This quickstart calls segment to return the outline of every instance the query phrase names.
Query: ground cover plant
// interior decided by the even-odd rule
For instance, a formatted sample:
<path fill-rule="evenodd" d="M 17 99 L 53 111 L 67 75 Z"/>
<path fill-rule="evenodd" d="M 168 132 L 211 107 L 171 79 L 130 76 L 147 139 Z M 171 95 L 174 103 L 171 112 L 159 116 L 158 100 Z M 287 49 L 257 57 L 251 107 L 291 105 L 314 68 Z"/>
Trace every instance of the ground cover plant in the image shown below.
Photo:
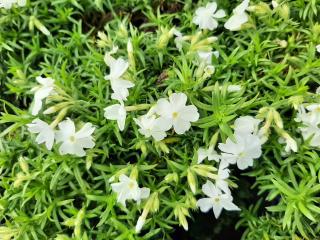
<path fill-rule="evenodd" d="M 320 93 L 319 82 L 320 31 L 319 18 L 320 2 L 316 0 L 266 1 L 218 1 L 82 0 L 0 0 L 0 239 L 117 239 L 289 239 L 320 239 L 320 160 L 319 156 L 320 138 Z"/>

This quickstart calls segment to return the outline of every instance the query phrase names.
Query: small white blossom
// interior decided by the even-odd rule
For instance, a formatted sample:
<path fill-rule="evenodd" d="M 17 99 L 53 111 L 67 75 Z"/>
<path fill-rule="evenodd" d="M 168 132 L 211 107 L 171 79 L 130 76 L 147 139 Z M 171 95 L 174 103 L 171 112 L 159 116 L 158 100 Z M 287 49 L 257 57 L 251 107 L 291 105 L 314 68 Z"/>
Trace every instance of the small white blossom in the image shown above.
<path fill-rule="evenodd" d="M 202 163 L 204 159 L 208 158 L 209 161 L 216 160 L 214 161 L 219 162 L 220 158 L 220 155 L 215 151 L 213 146 L 211 146 L 207 149 L 203 148 L 199 148 L 197 152 L 198 156 L 198 164 Z"/>
<path fill-rule="evenodd" d="M 197 206 L 201 208 L 199 209 L 203 212 L 207 212 L 212 208 L 216 219 L 219 217 L 223 209 L 225 209 L 229 211 L 239 211 L 240 209 L 233 203 L 233 199 L 230 193 L 222 193 L 222 191 L 215 186 L 211 181 L 207 181 L 202 187 L 202 191 L 205 192 L 203 193 L 209 197 L 200 199 L 197 202 Z"/>
<path fill-rule="evenodd" d="M 54 142 L 55 136 L 54 129 L 49 125 L 45 122 L 39 119 L 35 119 L 29 124 L 27 124 L 28 128 L 28 129 L 31 133 L 35 133 L 38 134 L 36 141 L 39 145 L 40 144 L 44 143 L 47 149 L 50 150 L 51 150 Z"/>
<path fill-rule="evenodd" d="M 227 29 L 231 31 L 236 31 L 241 29 L 241 26 L 249 20 L 249 18 L 245 11 L 246 11 L 249 5 L 250 0 L 245 0 L 233 10 L 233 14 L 227 21 L 224 26 Z"/>
<path fill-rule="evenodd" d="M 143 115 L 137 119 L 135 118 L 134 120 L 136 124 L 140 127 L 139 132 L 147 138 L 152 136 L 156 141 L 158 141 L 163 140 L 166 136 L 166 131 L 168 131 L 171 127 L 170 122 L 168 121 L 162 121 L 154 115 L 149 116 L 147 115 Z"/>
<path fill-rule="evenodd" d="M 207 65 L 211 65 L 212 61 L 212 57 L 214 54 L 214 52 L 212 51 L 198 51 L 197 53 L 200 60 L 202 62 L 206 63 Z"/>
<path fill-rule="evenodd" d="M 316 49 L 319 54 L 320 52 L 320 44 L 316 46 Z"/>
<path fill-rule="evenodd" d="M 222 161 L 226 161 L 230 164 L 234 164 L 237 163 L 238 168 L 242 170 L 246 169 L 250 166 L 253 166 L 253 159 L 259 158 L 262 154 L 261 145 L 261 141 L 259 137 L 255 135 L 249 133 L 239 132 L 235 132 L 234 136 L 235 138 L 235 143 L 228 137 L 225 144 L 219 142 L 219 148 L 222 152 Z"/>
<path fill-rule="evenodd" d="M 122 58 L 115 59 L 109 54 L 111 53 L 107 53 L 104 58 L 105 62 L 109 67 L 110 68 L 110 72 L 109 74 L 105 76 L 105 79 L 110 81 L 113 92 L 110 98 L 120 101 L 126 100 L 129 95 L 129 93 L 128 89 L 134 87 L 134 84 L 130 81 L 122 79 L 122 75 L 126 72 L 129 66 L 129 65 L 128 61 L 127 61 Z"/>
<path fill-rule="evenodd" d="M 109 106 L 104 109 L 104 117 L 107 119 L 112 120 L 116 120 L 120 131 L 123 131 L 125 126 L 126 115 L 126 111 L 125 107 L 123 103 L 119 103 L 121 104 L 116 104 Z"/>
<path fill-rule="evenodd" d="M 150 194 L 150 189 L 148 188 L 140 188 L 138 185 L 137 181 L 126 176 L 126 175 L 122 174 L 119 178 L 119 183 L 115 183 L 111 184 L 111 187 L 114 192 L 117 193 L 117 202 L 121 203 L 124 206 L 126 206 L 126 201 L 129 200 L 133 200 L 139 203 L 143 199 L 148 198 Z"/>
<path fill-rule="evenodd" d="M 156 107 L 156 112 L 159 116 L 160 114 L 159 121 L 169 121 L 171 126 L 172 126 L 177 134 L 182 134 L 186 132 L 191 126 L 191 122 L 196 122 L 199 118 L 199 114 L 197 109 L 194 105 L 190 105 L 186 106 L 187 96 L 183 93 L 174 93 L 169 97 L 169 101 L 163 98 L 158 100 Z"/>
<path fill-rule="evenodd" d="M 59 148 L 60 155 L 71 154 L 81 157 L 86 155 L 84 149 L 88 149 L 93 148 L 95 144 L 93 140 L 92 134 L 95 129 L 91 123 L 86 123 L 80 130 L 76 132 L 75 125 L 72 120 L 68 118 L 68 119 L 58 124 L 59 129 L 56 133 L 56 139 L 57 143 L 62 142 L 61 146 Z"/>
<path fill-rule="evenodd" d="M 289 136 L 285 136 L 287 137 L 280 137 L 278 140 L 279 143 L 282 144 L 286 144 L 284 149 L 287 154 L 291 152 L 291 151 L 296 152 L 297 152 L 298 148 L 296 141 L 291 137 Z"/>
<path fill-rule="evenodd" d="M 213 2 L 207 4 L 206 7 L 201 7 L 197 9 L 195 14 L 196 14 L 193 19 L 193 23 L 199 26 L 200 29 L 206 29 L 213 30 L 217 28 L 218 24 L 217 19 L 225 17 L 226 13 L 222 10 L 215 11 L 217 10 L 217 3 Z"/>
<path fill-rule="evenodd" d="M 50 78 L 44 78 L 40 76 L 36 78 L 36 80 L 40 85 L 30 90 L 34 92 L 34 102 L 32 108 L 32 115 L 37 115 L 41 109 L 42 107 L 42 101 L 48 97 L 49 96 L 55 94 L 54 87 L 54 79 Z"/>

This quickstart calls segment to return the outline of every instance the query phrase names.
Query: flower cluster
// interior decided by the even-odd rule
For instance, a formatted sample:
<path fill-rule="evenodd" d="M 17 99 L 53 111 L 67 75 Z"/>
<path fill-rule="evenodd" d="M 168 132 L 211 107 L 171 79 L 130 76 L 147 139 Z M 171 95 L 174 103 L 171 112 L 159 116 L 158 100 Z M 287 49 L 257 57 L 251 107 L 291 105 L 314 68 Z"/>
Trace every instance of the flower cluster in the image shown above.
<path fill-rule="evenodd" d="M 226 16 L 225 10 L 217 10 L 217 2 L 207 3 L 206 7 L 201 7 L 197 9 L 195 15 L 193 19 L 193 23 L 199 26 L 200 29 L 204 29 L 213 30 L 217 28 L 218 24 L 217 19 L 222 18 Z M 233 10 L 233 15 L 228 19 L 224 25 L 225 28 L 231 31 L 236 31 L 240 30 L 242 25 L 248 22 L 249 18 L 246 12 L 247 8 L 248 10 L 250 0 L 245 0 Z"/>
<path fill-rule="evenodd" d="M 197 108 L 193 105 L 186 105 L 187 100 L 187 96 L 183 93 L 173 93 L 168 99 L 162 98 L 158 100 L 156 105 L 152 107 L 148 113 L 134 120 L 140 126 L 139 132 L 146 137 L 152 136 L 156 141 L 160 141 L 166 137 L 166 131 L 173 127 L 174 131 L 178 134 L 183 134 L 191 128 L 191 122 L 196 122 L 199 118 L 199 114 Z"/>
<path fill-rule="evenodd" d="M 212 208 L 216 218 L 218 218 L 222 209 L 231 210 L 240 210 L 232 201 L 233 199 L 228 185 L 229 171 L 228 166 L 231 164 L 236 164 L 241 171 L 253 165 L 253 160 L 260 157 L 262 153 L 261 147 L 262 143 L 261 137 L 259 135 L 259 125 L 261 120 L 248 116 L 243 116 L 236 119 L 234 126 L 234 130 L 233 138 L 227 138 L 226 143 L 219 143 L 218 147 L 222 154 L 218 154 L 214 149 L 214 146 L 210 146 L 208 149 L 200 148 L 198 150 L 198 163 L 201 163 L 206 157 L 209 161 L 214 160 L 220 162 L 218 172 L 215 178 L 215 184 L 208 180 L 202 187 L 203 193 L 209 197 L 207 198 L 203 198 L 198 200 L 197 204 L 200 208 L 201 211 L 206 212 Z"/>
<path fill-rule="evenodd" d="M 38 134 L 35 140 L 38 144 L 44 143 L 47 149 L 51 150 L 55 141 L 58 145 L 60 143 L 59 151 L 60 155 L 71 154 L 81 157 L 86 155 L 85 149 L 89 149 L 95 146 L 92 135 L 95 129 L 91 123 L 87 123 L 77 132 L 74 122 L 69 118 L 61 122 L 60 121 L 66 112 L 62 110 L 56 119 L 50 125 L 44 121 L 38 118 L 34 119 L 30 124 L 27 124 L 28 130 L 32 133 Z M 54 79 L 50 78 L 44 78 L 40 76 L 35 79 L 40 84 L 32 89 L 34 93 L 34 101 L 31 109 L 32 115 L 38 115 L 42 108 L 43 102 L 50 96 L 58 94 L 59 88 L 54 83 Z M 42 113 L 49 114 L 54 112 L 55 107 L 51 107 Z M 59 130 L 54 130 L 58 124 Z"/>

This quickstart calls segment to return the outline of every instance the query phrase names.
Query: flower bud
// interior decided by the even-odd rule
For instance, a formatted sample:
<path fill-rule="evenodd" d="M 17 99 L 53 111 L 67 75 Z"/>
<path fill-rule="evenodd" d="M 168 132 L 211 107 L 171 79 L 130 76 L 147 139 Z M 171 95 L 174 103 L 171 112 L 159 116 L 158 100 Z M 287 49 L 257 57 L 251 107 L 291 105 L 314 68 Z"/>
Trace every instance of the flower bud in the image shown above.
<path fill-rule="evenodd" d="M 279 113 L 279 112 L 274 109 L 272 111 L 273 119 L 277 127 L 281 128 L 282 130 L 283 128 L 283 122 L 281 117 Z"/>
<path fill-rule="evenodd" d="M 135 165 L 132 169 L 130 174 L 130 178 L 134 180 L 136 180 L 138 178 L 139 170 L 138 172 L 138 167 Z"/>
<path fill-rule="evenodd" d="M 49 30 L 34 16 L 31 16 L 29 22 L 29 26 L 30 30 L 33 30 L 33 26 L 36 26 L 37 29 L 41 31 L 41 32 L 47 36 L 50 36 L 51 34 Z"/>
<path fill-rule="evenodd" d="M 157 47 L 159 49 L 163 49 L 167 47 L 169 41 L 173 36 L 175 29 L 176 28 L 172 28 L 169 30 L 166 28 L 161 28 L 161 34 L 158 40 Z"/>
<path fill-rule="evenodd" d="M 80 239 L 81 237 L 81 228 L 82 222 L 84 218 L 85 214 L 85 210 L 83 207 L 78 213 L 74 222 L 74 234 L 77 239 Z"/>
<path fill-rule="evenodd" d="M 253 6 L 250 6 L 248 9 L 248 11 L 252 12 L 257 15 L 264 15 L 272 12 L 271 11 L 271 10 L 268 4 L 263 2 L 261 2 Z"/>
<path fill-rule="evenodd" d="M 128 56 L 129 65 L 134 71 L 135 69 L 135 60 L 133 52 L 133 46 L 131 40 L 132 39 L 129 39 L 127 44 L 127 48 Z"/>
<path fill-rule="evenodd" d="M 288 4 L 281 4 L 281 5 L 277 7 L 277 11 L 280 17 L 284 19 L 284 20 L 288 20 L 290 16 L 290 9 Z"/>
<path fill-rule="evenodd" d="M 24 173 L 28 174 L 29 172 L 29 168 L 28 164 L 26 160 L 23 156 L 20 156 L 19 159 L 19 163 L 20 167 Z"/>
<path fill-rule="evenodd" d="M 178 174 L 176 173 L 169 173 L 171 174 L 167 174 L 164 179 L 165 182 L 170 182 L 168 183 L 172 182 L 176 182 L 177 183 L 179 179 Z"/>
<path fill-rule="evenodd" d="M 191 190 L 195 195 L 197 187 L 196 184 L 196 178 L 190 168 L 187 171 L 187 179 L 189 186 Z"/>

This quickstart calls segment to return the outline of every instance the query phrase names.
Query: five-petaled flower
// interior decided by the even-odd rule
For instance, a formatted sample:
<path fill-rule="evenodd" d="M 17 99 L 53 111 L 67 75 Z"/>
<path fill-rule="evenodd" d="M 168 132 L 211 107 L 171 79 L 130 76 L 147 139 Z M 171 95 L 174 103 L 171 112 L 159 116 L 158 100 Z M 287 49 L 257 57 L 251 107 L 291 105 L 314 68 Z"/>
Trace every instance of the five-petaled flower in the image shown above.
<path fill-rule="evenodd" d="M 126 201 L 129 200 L 133 200 L 137 202 L 138 204 L 143 199 L 148 198 L 150 194 L 150 189 L 145 187 L 141 188 L 138 185 L 137 181 L 128 177 L 129 176 L 127 176 L 123 174 L 119 176 L 119 181 L 120 182 L 111 184 L 111 187 L 114 192 L 117 193 L 117 202 L 121 203 L 124 206 L 126 206 Z"/>
<path fill-rule="evenodd" d="M 39 119 L 35 119 L 29 124 L 27 124 L 28 130 L 32 133 L 37 133 L 38 135 L 36 138 L 36 142 L 39 144 L 45 143 L 46 148 L 49 150 L 51 150 L 53 146 L 55 137 L 55 133 L 53 128 L 45 122 Z"/>
<path fill-rule="evenodd" d="M 226 161 L 230 164 L 234 164 L 236 163 L 239 169 L 243 170 L 249 167 L 249 166 L 253 166 L 253 159 L 259 158 L 262 153 L 261 146 L 262 144 L 260 138 L 256 135 L 250 133 L 244 132 L 235 132 L 234 137 L 234 141 L 228 137 L 225 144 L 219 142 L 219 148 L 222 152 L 222 161 Z"/>
<path fill-rule="evenodd" d="M 174 93 L 169 97 L 169 101 L 163 98 L 158 100 L 156 107 L 156 112 L 159 116 L 160 121 L 165 122 L 169 122 L 169 125 L 172 126 L 177 134 L 182 134 L 186 132 L 191 126 L 191 122 L 196 122 L 199 118 L 199 114 L 197 109 L 194 105 L 190 105 L 186 106 L 187 96 L 183 93 Z"/>
<path fill-rule="evenodd" d="M 214 185 L 211 181 L 207 181 L 202 187 L 202 191 L 205 192 L 203 193 L 209 197 L 200 199 L 197 202 L 197 206 L 201 208 L 199 209 L 203 212 L 208 212 L 212 207 L 215 216 L 217 219 L 220 215 L 222 210 L 225 209 L 229 211 L 236 211 L 241 210 L 233 203 L 233 199 L 230 193 L 224 193 Z"/>
<path fill-rule="evenodd" d="M 95 130 L 91 123 L 86 123 L 80 130 L 76 132 L 75 124 L 72 120 L 68 118 L 68 119 L 58 124 L 59 129 L 56 133 L 56 143 L 63 142 L 59 148 L 60 155 L 71 154 L 81 157 L 86 155 L 85 149 L 89 149 L 95 146 L 92 135 Z"/>
<path fill-rule="evenodd" d="M 200 29 L 206 29 L 213 30 L 217 28 L 218 27 L 218 23 L 216 19 L 222 18 L 226 15 L 224 11 L 220 10 L 216 11 L 217 9 L 217 2 L 207 3 L 206 7 L 201 7 L 197 9 L 195 14 L 196 14 L 193 19 L 193 23 L 199 26 Z"/>

